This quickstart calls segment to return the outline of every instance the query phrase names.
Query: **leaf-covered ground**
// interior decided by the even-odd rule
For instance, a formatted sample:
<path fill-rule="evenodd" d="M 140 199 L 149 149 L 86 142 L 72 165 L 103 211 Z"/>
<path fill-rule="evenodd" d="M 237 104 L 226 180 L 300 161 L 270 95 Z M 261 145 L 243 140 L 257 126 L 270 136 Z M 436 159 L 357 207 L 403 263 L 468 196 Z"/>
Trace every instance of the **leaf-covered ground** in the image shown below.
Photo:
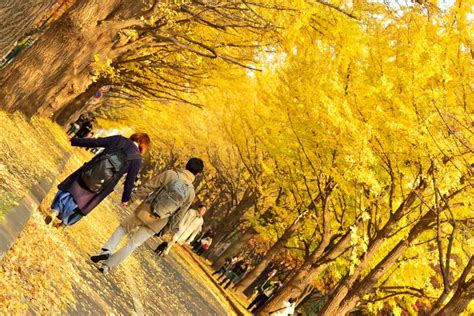
<path fill-rule="evenodd" d="M 139 249 L 116 270 L 105 276 L 101 274 L 89 259 L 108 238 L 120 221 L 132 209 L 125 210 L 119 205 L 121 189 L 114 195 L 110 197 L 88 216 L 75 225 L 63 230 L 49 227 L 44 224 L 43 218 L 56 191 L 55 186 L 38 210 L 33 213 L 32 217 L 13 246 L 0 263 L 0 314 L 18 315 L 33 314 L 57 315 L 62 314 L 92 314 L 125 315 L 135 314 L 156 315 L 225 315 L 232 314 L 230 307 L 210 282 L 206 282 L 206 275 L 199 276 L 199 270 L 183 257 L 179 248 L 175 248 L 172 255 L 165 258 L 157 258 L 151 249 L 158 241 L 150 240 L 148 245 Z M 67 145 L 59 148 L 45 136 L 29 154 L 30 158 L 21 160 L 17 154 L 10 155 L 8 159 L 19 161 L 15 167 L 31 177 L 29 182 L 26 177 L 19 179 L 13 176 L 4 180 L 9 182 L 1 188 L 15 189 L 13 194 L 17 197 L 22 195 L 35 180 L 41 178 L 49 169 L 54 171 Z M 57 181 L 63 179 L 91 156 L 83 149 L 75 149 L 72 156 Z M 36 160 L 42 160 L 41 148 L 50 153 L 51 159 L 45 159 L 45 167 L 31 159 L 36 155 Z M 2 149 L 14 146 L 16 151 L 24 150 L 23 146 L 29 147 L 31 143 L 22 145 L 13 145 L 2 139 Z M 46 127 L 45 134 L 55 131 L 66 145 L 66 137 L 52 127 Z M 22 128 L 34 138 L 29 124 L 21 119 L 14 118 L 25 124 Z M 4 165 L 8 165 L 8 161 L 3 160 Z M 29 170 L 28 163 L 33 170 Z"/>
<path fill-rule="evenodd" d="M 19 114 L 10 115 L 0 111 L 0 219 L 5 211 L 16 205 L 22 196 L 35 184 L 40 181 L 43 177 L 51 172 L 56 172 L 57 166 L 63 158 L 66 151 L 69 147 L 64 131 L 57 125 L 46 119 L 34 118 L 28 121 Z"/>

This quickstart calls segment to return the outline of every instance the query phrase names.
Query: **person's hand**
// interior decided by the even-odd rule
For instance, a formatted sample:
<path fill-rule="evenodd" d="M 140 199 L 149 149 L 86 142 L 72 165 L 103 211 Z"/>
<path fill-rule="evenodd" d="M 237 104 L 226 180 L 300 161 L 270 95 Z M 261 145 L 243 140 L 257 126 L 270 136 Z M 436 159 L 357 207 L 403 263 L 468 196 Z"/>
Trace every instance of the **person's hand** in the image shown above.
<path fill-rule="evenodd" d="M 122 204 L 124 207 L 128 207 L 128 201 L 126 202 L 122 202 Z"/>

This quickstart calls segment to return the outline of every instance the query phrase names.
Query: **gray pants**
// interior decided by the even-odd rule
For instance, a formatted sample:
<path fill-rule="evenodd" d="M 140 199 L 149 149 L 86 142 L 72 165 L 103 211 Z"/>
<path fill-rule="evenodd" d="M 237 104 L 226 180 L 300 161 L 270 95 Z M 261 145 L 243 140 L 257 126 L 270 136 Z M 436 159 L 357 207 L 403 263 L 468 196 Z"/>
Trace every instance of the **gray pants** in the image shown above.
<path fill-rule="evenodd" d="M 168 221 L 167 218 L 162 220 L 163 222 L 159 230 L 155 231 L 146 226 L 133 214 L 122 221 L 122 222 L 116 229 L 110 238 L 102 248 L 107 249 L 106 253 L 113 253 L 104 263 L 106 265 L 111 269 L 117 266 L 131 254 L 134 250 L 145 242 L 157 232 L 158 232 L 165 226 Z M 120 242 L 126 235 L 128 235 L 128 241 L 124 247 L 114 253 L 115 249 Z M 137 228 L 139 229 L 134 232 L 131 232 Z"/>

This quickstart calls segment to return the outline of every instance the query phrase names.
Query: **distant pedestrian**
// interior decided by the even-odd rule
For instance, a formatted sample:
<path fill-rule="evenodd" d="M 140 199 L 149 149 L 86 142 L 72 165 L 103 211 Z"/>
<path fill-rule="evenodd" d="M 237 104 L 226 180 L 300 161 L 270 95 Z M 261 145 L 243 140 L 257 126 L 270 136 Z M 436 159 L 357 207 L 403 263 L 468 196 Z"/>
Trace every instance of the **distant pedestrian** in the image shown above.
<path fill-rule="evenodd" d="M 201 231 L 204 222 L 203 217 L 207 210 L 206 206 L 202 204 L 198 206 L 197 210 L 190 208 L 185 214 L 178 224 L 178 228 L 172 239 L 169 243 L 168 246 L 164 252 L 164 256 L 168 254 L 172 246 L 176 243 L 182 245 L 185 243 L 189 245 L 195 238 L 197 234 Z"/>
<path fill-rule="evenodd" d="M 212 243 L 212 235 L 201 239 L 199 248 L 195 251 L 197 255 L 201 255 L 204 251 L 207 251 Z"/>
<path fill-rule="evenodd" d="M 87 116 L 85 113 L 83 114 L 81 114 L 77 120 L 75 122 L 71 123 L 69 128 L 67 131 L 67 135 L 71 135 L 76 133 L 81 127 L 83 122 L 86 120 Z"/>
<path fill-rule="evenodd" d="M 155 250 L 155 254 L 156 252 L 158 256 L 162 256 L 164 255 L 164 251 L 166 250 L 168 246 L 168 242 L 164 241 L 165 242 L 160 243 Z"/>
<path fill-rule="evenodd" d="M 82 123 L 80 129 L 75 133 L 74 138 L 86 138 L 88 134 L 92 131 L 93 127 L 93 123 L 95 119 L 87 119 L 83 122 Z"/>
<path fill-rule="evenodd" d="M 206 238 L 212 235 L 214 235 L 214 231 L 209 227 L 203 232 L 199 233 L 195 239 L 192 243 L 193 250 L 196 251 L 200 248 L 201 244 L 201 239 Z"/>
<path fill-rule="evenodd" d="M 251 302 L 247 308 L 247 310 L 249 310 L 253 313 L 255 313 L 269 298 L 275 294 L 277 290 L 281 287 L 281 282 L 277 281 L 275 282 L 269 282 L 265 284 L 260 288 L 260 292 L 255 299 Z"/>
<path fill-rule="evenodd" d="M 127 173 L 122 196 L 122 204 L 127 205 L 130 199 L 134 180 L 141 166 L 141 154 L 145 153 L 149 146 L 150 142 L 149 136 L 144 133 L 135 133 L 128 139 L 120 135 L 104 138 L 91 139 L 85 138 L 74 138 L 70 141 L 73 146 L 88 147 L 105 147 L 104 151 L 85 164 L 57 186 L 59 190 L 54 199 L 51 206 L 51 214 L 45 218 L 46 225 L 55 222 L 53 226 L 72 225 L 92 211 L 97 205 L 111 193 L 122 176 Z"/>
<path fill-rule="evenodd" d="M 252 297 L 257 294 L 261 291 L 261 288 L 265 287 L 266 284 L 275 276 L 278 271 L 277 269 L 272 269 L 265 278 L 261 280 L 258 282 L 257 283 L 254 288 L 251 297 Z"/>
<path fill-rule="evenodd" d="M 295 311 L 296 299 L 294 298 L 290 298 L 289 300 L 284 302 L 282 307 L 281 308 L 276 310 L 269 313 L 269 315 L 274 316 L 286 316 L 293 315 Z"/>
<path fill-rule="evenodd" d="M 221 277 L 226 275 L 228 273 L 232 266 L 233 262 L 233 258 L 231 257 L 226 257 L 225 260 L 224 264 L 216 271 L 211 274 L 214 275 L 219 275 L 217 278 L 219 281 Z"/>
<path fill-rule="evenodd" d="M 171 217 L 176 217 L 178 222 L 188 209 L 194 200 L 195 194 L 193 184 L 196 175 L 200 174 L 203 170 L 204 164 L 202 160 L 198 158 L 191 158 L 186 165 L 186 169 L 178 171 L 170 170 L 165 171 L 159 175 L 144 187 L 152 188 L 154 191 L 130 216 L 123 220 L 106 243 L 102 246 L 102 250 L 100 254 L 90 257 L 93 262 L 105 261 L 99 269 L 101 272 L 106 273 L 117 266 L 133 252 L 138 247 L 151 237 L 162 230 L 168 222 Z M 120 242 L 128 233 L 129 240 L 123 248 L 115 252 L 116 248 Z"/>
<path fill-rule="evenodd" d="M 236 263 L 232 270 L 226 275 L 226 279 L 223 280 L 220 284 L 220 285 L 224 285 L 224 288 L 227 289 L 231 284 L 235 283 L 236 280 L 248 269 L 250 261 L 248 258 L 244 258 L 246 259 L 242 259 Z"/>

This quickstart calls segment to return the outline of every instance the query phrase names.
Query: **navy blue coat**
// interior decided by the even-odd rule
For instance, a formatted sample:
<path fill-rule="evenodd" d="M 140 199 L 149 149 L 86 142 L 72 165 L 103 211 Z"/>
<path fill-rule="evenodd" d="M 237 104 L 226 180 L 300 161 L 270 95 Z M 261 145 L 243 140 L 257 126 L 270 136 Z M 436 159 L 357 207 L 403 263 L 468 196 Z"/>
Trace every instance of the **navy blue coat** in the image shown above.
<path fill-rule="evenodd" d="M 97 193 L 89 191 L 80 178 L 80 173 L 83 167 L 81 167 L 73 173 L 61 183 L 57 186 L 59 190 L 70 192 L 74 198 L 82 214 L 86 215 L 91 211 L 105 198 L 114 191 L 114 188 L 123 174 L 104 188 L 101 192 Z M 118 135 L 104 138 L 73 138 L 71 141 L 72 146 L 76 146 L 92 148 L 97 147 L 104 147 L 105 154 L 118 147 L 120 140 L 125 140 L 124 152 L 129 155 L 140 153 L 133 141 L 122 136 Z M 128 166 L 124 174 L 127 173 L 122 198 L 122 202 L 126 202 L 130 200 L 134 182 L 141 166 L 141 159 L 136 159 L 127 162 Z"/>

